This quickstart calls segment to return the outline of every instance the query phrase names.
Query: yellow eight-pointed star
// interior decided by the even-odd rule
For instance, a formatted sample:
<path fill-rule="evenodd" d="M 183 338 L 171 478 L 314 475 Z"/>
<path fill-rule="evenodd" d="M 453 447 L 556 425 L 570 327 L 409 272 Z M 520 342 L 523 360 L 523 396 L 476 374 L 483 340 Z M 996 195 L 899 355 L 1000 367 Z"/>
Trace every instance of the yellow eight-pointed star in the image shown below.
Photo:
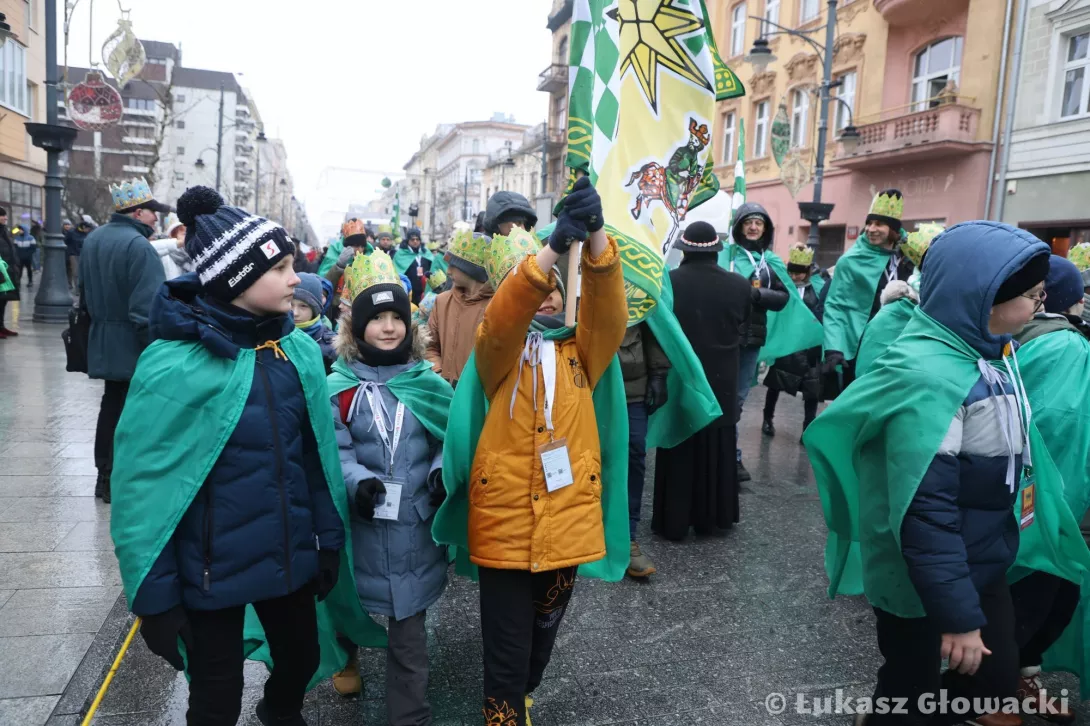
<path fill-rule="evenodd" d="M 622 60 L 619 71 L 622 77 L 630 68 L 634 72 L 652 109 L 657 113 L 659 67 L 663 66 L 685 79 L 710 91 L 714 89 L 678 38 L 703 29 L 703 21 L 688 9 L 676 6 L 677 0 L 618 0 L 617 6 L 608 12 L 608 16 L 619 22 L 619 41 Z"/>

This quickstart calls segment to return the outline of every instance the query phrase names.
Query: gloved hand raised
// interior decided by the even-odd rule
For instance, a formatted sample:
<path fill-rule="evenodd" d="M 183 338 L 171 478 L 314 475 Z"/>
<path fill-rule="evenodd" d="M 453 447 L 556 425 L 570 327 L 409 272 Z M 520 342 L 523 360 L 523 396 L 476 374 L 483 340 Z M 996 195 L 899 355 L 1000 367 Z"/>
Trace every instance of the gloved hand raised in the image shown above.
<path fill-rule="evenodd" d="M 578 241 L 584 241 L 588 234 L 586 226 L 582 223 L 572 218 L 566 210 L 561 212 L 549 241 L 549 245 L 559 256 L 568 252 L 572 243 Z"/>
<path fill-rule="evenodd" d="M 345 246 L 338 258 L 336 263 L 338 267 L 346 268 L 350 265 L 356 254 L 358 248 L 351 246 Z"/>
<path fill-rule="evenodd" d="M 386 493 L 385 487 L 381 480 L 377 478 L 369 478 L 359 482 L 355 498 L 355 503 L 357 511 L 362 518 L 368 522 L 373 521 L 375 509 L 379 496 Z"/>
<path fill-rule="evenodd" d="M 596 232 L 604 227 L 604 221 L 601 198 L 595 188 L 591 185 L 589 177 L 584 176 L 574 184 L 572 190 L 565 199 L 564 210 L 575 220 L 584 224 L 589 234 Z"/>
<path fill-rule="evenodd" d="M 165 660 L 177 670 L 184 670 L 184 663 L 178 648 L 178 641 L 180 637 L 188 650 L 192 648 L 192 634 L 185 610 L 179 605 L 163 613 L 143 617 L 140 632 L 150 651 Z"/>

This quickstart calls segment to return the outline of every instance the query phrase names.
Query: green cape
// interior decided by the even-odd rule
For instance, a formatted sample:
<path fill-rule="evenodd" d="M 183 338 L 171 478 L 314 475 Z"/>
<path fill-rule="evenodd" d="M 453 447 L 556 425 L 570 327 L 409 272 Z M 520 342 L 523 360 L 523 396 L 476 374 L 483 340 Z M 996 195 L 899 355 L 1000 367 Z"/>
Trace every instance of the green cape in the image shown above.
<path fill-rule="evenodd" d="M 1031 403 L 1033 418 L 1063 478 L 1065 499 L 1075 519 L 1081 519 L 1090 506 L 1090 380 L 1090 342 L 1075 330 L 1059 330 L 1030 340 L 1017 351 L 1025 387 Z M 1082 692 L 1090 692 L 1090 653 L 1085 635 L 1090 635 L 1090 578 L 1083 577 L 1080 605 L 1071 623 L 1057 642 L 1046 652 L 1044 666 L 1047 671 L 1064 670 L 1080 675 Z"/>
<path fill-rule="evenodd" d="M 193 500 L 238 423 L 252 384 L 256 355 L 254 349 L 242 349 L 235 361 L 215 356 L 196 342 L 157 340 L 141 355 L 115 436 L 115 457 L 126 464 L 114 470 L 111 495 L 118 506 L 111 513 L 111 532 L 130 608 L 138 589 Z M 350 541 L 348 505 L 324 380 L 324 369 L 318 345 L 298 328 L 280 340 L 281 347 L 299 373 L 326 480 L 345 529 L 346 541 Z M 384 646 L 385 634 L 362 610 L 355 592 L 351 546 L 342 553 L 338 585 L 319 607 L 321 661 L 311 686 L 344 667 L 348 655 L 336 644 L 335 632 L 345 633 L 361 646 Z M 246 607 L 244 655 L 272 664 L 254 608 Z"/>
<path fill-rule="evenodd" d="M 878 360 L 901 334 L 911 318 L 918 304 L 907 298 L 902 298 L 883 306 L 865 327 L 858 349 L 856 360 L 856 375 L 861 376 L 873 366 L 874 362 Z"/>
<path fill-rule="evenodd" d="M 782 311 L 767 313 L 767 341 L 760 351 L 760 360 L 769 363 L 779 358 L 820 345 L 822 341 L 822 327 L 803 300 L 782 259 L 772 251 L 766 250 L 754 258 L 759 262 L 763 258 L 767 266 L 774 272 L 789 294 L 788 303 Z M 719 255 L 719 264 L 723 269 L 732 270 L 750 281 L 756 270 L 748 255 L 736 244 L 730 242 Z"/>
<path fill-rule="evenodd" d="M 444 441 L 454 391 L 450 384 L 433 371 L 431 362 L 420 361 L 413 367 L 392 378 L 385 384 L 399 401 L 403 403 L 431 434 L 441 441 Z M 328 396 L 332 397 L 348 389 L 358 386 L 360 382 L 343 358 L 339 358 L 332 364 L 332 371 L 327 379 Z"/>
<path fill-rule="evenodd" d="M 440 271 L 447 273 L 450 264 L 447 262 L 445 253 L 440 250 L 439 251 L 431 252 L 432 256 L 431 261 L 432 262 L 431 269 L 432 273 Z"/>
<path fill-rule="evenodd" d="M 594 389 L 592 397 L 600 441 L 603 486 L 601 501 L 605 531 L 606 557 L 596 562 L 580 565 L 580 575 L 611 581 L 621 581 L 629 564 L 628 496 L 627 490 L 628 442 L 627 407 L 619 361 L 616 357 Z M 451 547 L 457 573 L 477 580 L 477 567 L 470 562 L 468 549 L 469 481 L 478 441 L 488 410 L 488 402 L 477 374 L 474 353 L 469 358 L 455 392 L 444 449 L 443 480 L 448 496 L 436 514 L 431 532 L 436 543 Z M 574 334 L 574 327 L 541 331 L 547 340 L 562 340 Z"/>
<path fill-rule="evenodd" d="M 976 362 L 981 357 L 959 337 L 917 308 L 901 336 L 867 375 L 858 378 L 805 430 L 804 441 L 812 464 L 829 532 L 825 556 L 830 596 L 866 594 L 871 604 L 901 617 L 922 617 L 926 613 L 908 576 L 899 538 L 903 517 L 959 406 L 980 375 Z M 1029 437 L 1037 488 L 1035 520 L 1021 535 L 1018 557 L 1012 570 L 1013 579 L 1031 569 L 1043 570 L 1078 583 L 1090 565 L 1090 556 L 1076 522 L 1062 499 L 1063 484 L 1035 426 L 1030 425 Z M 1020 516 L 1021 497 L 1016 497 L 1015 516 Z"/>
<path fill-rule="evenodd" d="M 344 246 L 343 238 L 338 238 L 331 242 L 328 249 L 319 266 L 317 275 L 324 277 L 327 272 L 335 266 Z"/>
<path fill-rule="evenodd" d="M 399 275 L 404 275 L 415 260 L 419 252 L 423 259 L 431 262 L 434 270 L 435 255 L 429 251 L 422 244 L 417 253 L 412 250 L 400 247 L 396 250 L 393 256 L 394 265 Z"/>
<path fill-rule="evenodd" d="M 0 257 L 0 293 L 14 290 L 15 287 L 9 276 L 7 263 Z"/>
<path fill-rule="evenodd" d="M 854 360 L 863 330 L 869 319 L 880 276 L 889 264 L 891 252 L 872 245 L 861 236 L 837 262 L 825 306 L 823 349 L 840 351 L 847 360 Z"/>

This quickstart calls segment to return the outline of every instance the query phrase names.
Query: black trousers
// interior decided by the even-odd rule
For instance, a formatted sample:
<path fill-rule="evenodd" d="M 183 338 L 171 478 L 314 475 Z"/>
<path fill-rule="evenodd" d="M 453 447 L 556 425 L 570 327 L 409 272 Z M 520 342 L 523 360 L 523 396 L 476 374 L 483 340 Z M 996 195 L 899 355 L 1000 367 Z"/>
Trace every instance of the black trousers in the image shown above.
<path fill-rule="evenodd" d="M 1044 652 L 1055 643 L 1072 620 L 1078 607 L 1080 596 L 1080 586 L 1063 579 L 1043 572 L 1034 572 L 1010 586 L 1015 616 L 1016 639 L 1020 650 L 1019 667 L 1041 666 Z"/>
<path fill-rule="evenodd" d="M 769 388 L 767 389 L 765 405 L 763 414 L 764 420 L 769 421 L 773 420 L 780 392 L 778 389 Z M 804 396 L 804 429 L 817 416 L 818 399 L 809 399 Z"/>
<path fill-rule="evenodd" d="M 540 683 L 551 656 L 560 624 L 570 601 L 576 576 L 576 567 L 538 573 L 518 570 L 504 570 L 479 567 L 484 673 L 484 713 L 486 723 L 495 726 L 522 726 L 526 723 L 525 696 L 533 692 Z"/>
<path fill-rule="evenodd" d="M 108 491 L 113 465 L 114 436 L 124 405 L 130 385 L 129 381 L 112 381 L 106 380 L 96 430 L 94 449 L 95 464 L 98 471 L 99 483 Z"/>
<path fill-rule="evenodd" d="M 939 703 L 940 689 L 946 689 L 949 703 L 956 697 L 1001 699 L 1015 696 L 1018 683 L 1018 648 L 1015 638 L 1014 610 L 1009 588 L 1003 576 L 979 591 L 980 601 L 987 623 L 981 630 L 981 639 L 993 655 L 985 655 L 976 674 L 969 676 L 950 671 L 940 675 L 942 631 L 928 618 L 905 619 L 876 608 L 878 645 L 885 661 L 879 669 L 874 698 L 906 698 L 907 714 L 871 714 L 867 720 L 868 726 L 887 724 L 924 724 L 935 726 L 961 723 L 974 714 L 938 713 L 938 707 L 930 714 L 918 711 L 921 695 L 930 694 L 931 704 Z"/>
<path fill-rule="evenodd" d="M 245 605 L 218 610 L 206 611 L 186 610 L 192 630 L 193 647 L 189 653 L 190 693 L 187 726 L 235 726 L 241 714 L 243 687 L 243 632 Z M 304 586 L 294 593 L 280 598 L 253 603 L 267 637 L 274 666 L 264 688 L 264 698 L 270 714 L 277 718 L 288 718 L 301 712 L 307 685 L 318 667 L 320 659 L 314 593 L 310 586 Z"/>

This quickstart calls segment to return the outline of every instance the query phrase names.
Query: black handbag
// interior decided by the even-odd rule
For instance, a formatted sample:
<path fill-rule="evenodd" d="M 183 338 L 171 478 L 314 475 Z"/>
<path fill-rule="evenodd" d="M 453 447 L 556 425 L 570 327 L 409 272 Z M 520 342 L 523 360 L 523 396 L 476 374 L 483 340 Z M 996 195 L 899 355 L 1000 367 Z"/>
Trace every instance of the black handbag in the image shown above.
<path fill-rule="evenodd" d="M 67 360 L 66 367 L 67 372 L 88 373 L 88 357 L 89 337 L 91 322 L 90 315 L 81 298 L 80 304 L 71 308 L 68 315 L 69 321 L 69 327 L 62 332 L 61 336 L 64 343 Z"/>

